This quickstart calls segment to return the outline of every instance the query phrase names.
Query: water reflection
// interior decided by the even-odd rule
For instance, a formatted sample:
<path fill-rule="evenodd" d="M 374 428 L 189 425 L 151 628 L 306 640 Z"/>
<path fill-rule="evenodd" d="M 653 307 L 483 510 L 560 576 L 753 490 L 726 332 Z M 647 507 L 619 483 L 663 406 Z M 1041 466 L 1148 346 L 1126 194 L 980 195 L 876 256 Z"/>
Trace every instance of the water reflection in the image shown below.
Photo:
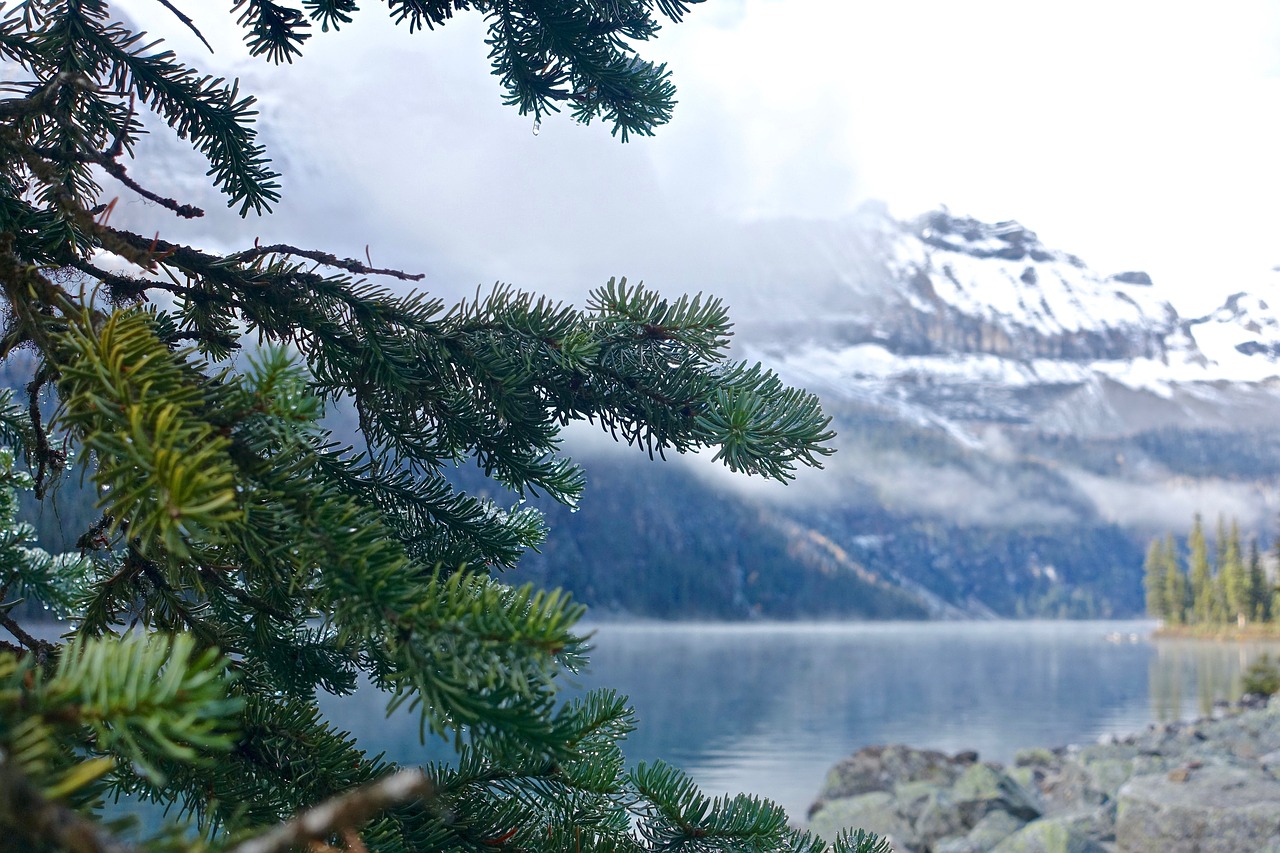
<path fill-rule="evenodd" d="M 1280 642 L 1221 643 L 1206 641 L 1162 639 L 1152 643 L 1155 650 L 1149 669 L 1149 689 L 1153 719 L 1164 722 L 1211 714 L 1216 701 L 1237 701 L 1242 695 L 1242 676 L 1252 663 L 1265 654 L 1274 659 L 1280 655 Z"/>
<path fill-rule="evenodd" d="M 642 724 L 626 747 L 632 761 L 662 757 L 687 769 L 710 794 L 746 790 L 780 801 L 793 814 L 803 815 L 832 762 L 865 745 L 896 742 L 950 751 L 977 749 L 985 758 L 1008 762 L 1021 747 L 1091 741 L 1105 733 L 1140 728 L 1151 720 L 1146 675 L 1154 647 L 1144 642 L 1128 643 L 1128 633 L 1149 634 L 1150 624 L 1124 625 L 1124 643 L 1106 640 L 1118 627 L 1107 623 L 1023 623 L 928 623 L 859 625 L 605 626 L 600 632 L 593 671 L 585 682 L 614 685 L 632 697 Z"/>

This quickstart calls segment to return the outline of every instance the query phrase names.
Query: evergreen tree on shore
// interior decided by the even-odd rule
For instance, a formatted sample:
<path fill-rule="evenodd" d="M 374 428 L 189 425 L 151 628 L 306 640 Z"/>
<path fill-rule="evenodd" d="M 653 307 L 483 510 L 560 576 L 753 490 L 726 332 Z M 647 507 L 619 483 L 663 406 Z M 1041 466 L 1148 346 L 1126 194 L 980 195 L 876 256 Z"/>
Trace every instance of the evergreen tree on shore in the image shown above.
<path fill-rule="evenodd" d="M 1216 614 L 1214 580 L 1208 557 L 1208 553 L 1201 516 L 1197 513 L 1194 518 L 1192 529 L 1188 537 L 1190 590 L 1192 599 L 1192 620 L 1197 623 L 1206 624 L 1213 622 Z"/>
<path fill-rule="evenodd" d="M 1176 543 L 1172 534 L 1167 534 L 1161 554 L 1162 565 L 1164 599 L 1163 617 L 1172 624 L 1183 624 L 1187 619 L 1187 615 L 1190 609 L 1188 605 L 1189 592 L 1186 580 L 1179 566 Z"/>
<path fill-rule="evenodd" d="M 1144 583 L 1147 611 L 1149 615 L 1165 620 L 1170 619 L 1166 586 L 1164 551 L 1163 541 L 1153 538 L 1149 545 L 1144 562 Z"/>
<path fill-rule="evenodd" d="M 1239 527 L 1237 521 L 1233 520 L 1224 542 L 1220 547 L 1221 561 L 1219 572 L 1225 608 L 1223 613 L 1224 621 L 1233 621 L 1242 626 L 1252 617 L 1252 600 L 1249 589 L 1249 578 L 1242 555 Z"/>
<path fill-rule="evenodd" d="M 1188 554 L 1185 569 L 1178 562 L 1176 540 L 1171 532 L 1150 542 L 1144 567 L 1148 614 L 1171 625 L 1235 626 L 1244 627 L 1248 622 L 1270 624 L 1280 610 L 1276 604 L 1276 592 L 1268 580 L 1257 537 L 1250 537 L 1247 559 L 1242 558 L 1241 535 L 1238 522 L 1233 518 L 1228 531 L 1225 521 L 1221 524 L 1222 538 L 1216 549 L 1219 566 L 1216 574 L 1209 569 L 1207 548 L 1200 518 L 1197 513 L 1187 540 Z"/>
<path fill-rule="evenodd" d="M 1265 623 L 1270 621 L 1272 617 L 1270 597 L 1263 568 L 1259 545 L 1256 537 L 1251 537 L 1250 542 L 1248 564 L 1248 594 L 1252 618 L 1256 622 Z"/>
<path fill-rule="evenodd" d="M 0 101 L 0 280 L 6 312 L 0 356 L 22 349 L 36 356 L 24 401 L 0 400 L 0 439 L 24 458 L 32 474 L 0 477 L 3 489 L 31 486 L 41 498 L 70 465 L 96 485 L 101 516 L 79 536 L 80 555 L 58 559 L 32 548 L 12 516 L 0 516 L 0 623 L 14 639 L 0 647 L 0 848 L 36 851 L 471 851 L 824 851 L 826 843 L 790 828 L 782 809 L 750 796 L 711 800 L 665 763 L 626 768 L 619 742 L 635 725 L 626 698 L 602 689 L 563 702 L 559 687 L 587 661 L 581 608 L 561 594 L 509 584 L 500 576 L 543 537 L 540 515 L 454 490 L 444 473 L 468 459 L 512 492 L 577 502 L 585 485 L 579 469 L 557 453 L 561 426 L 588 419 L 649 454 L 710 449 L 730 470 L 782 480 L 828 455 L 833 435 L 815 397 L 787 386 L 763 367 L 729 360 L 727 309 L 714 297 L 668 297 L 621 279 L 597 287 L 580 310 L 502 286 L 453 307 L 426 293 L 387 290 L 366 280 L 418 278 L 314 249 L 252 242 L 230 253 L 181 244 L 112 222 L 116 192 L 140 197 L 183 218 L 202 212 L 129 174 L 146 109 L 208 159 L 210 179 L 242 215 L 266 213 L 279 196 L 278 177 L 253 132 L 254 102 L 230 82 L 205 76 L 113 17 L 106 0 L 24 0 L 0 16 L 0 54 L 9 67 Z M 633 49 L 689 10 L 682 0 L 573 3 L 554 0 L 384 0 L 393 18 L 414 30 L 445 26 L 456 12 L 485 12 L 491 61 L 510 104 L 539 118 L 564 107 L 581 121 L 602 120 L 624 139 L 666 122 L 675 99 L 668 73 Z M 363 676 L 385 695 L 388 711 L 404 705 L 419 712 L 424 733 L 456 744 L 456 762 L 422 769 L 394 767 L 322 718 L 316 693 L 350 693 Z M 309 37 L 346 26 L 358 9 L 352 0 L 233 0 L 252 53 L 276 62 L 296 60 Z M 156 802 L 194 820 L 199 838 L 168 832 L 122 843 L 103 803 L 122 794 Z M 12 615 L 23 596 L 41 600 L 70 622 L 61 642 L 37 638 Z M 336 446 L 319 419 L 326 406 L 342 399 L 358 413 L 364 449 Z M 836 850 L 885 851 L 885 845 L 858 832 L 835 840 Z M 158 3 L 194 29 L 179 1 Z M 248 340 L 264 346 L 233 361 Z M 40 403 L 57 399 L 53 424 Z"/>

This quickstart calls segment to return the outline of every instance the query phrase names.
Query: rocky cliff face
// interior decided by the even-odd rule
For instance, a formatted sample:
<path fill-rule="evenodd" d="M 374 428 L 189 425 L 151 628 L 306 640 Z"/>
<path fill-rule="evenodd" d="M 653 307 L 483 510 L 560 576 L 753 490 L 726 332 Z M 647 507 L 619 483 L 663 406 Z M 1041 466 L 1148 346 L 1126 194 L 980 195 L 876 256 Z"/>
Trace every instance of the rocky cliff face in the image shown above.
<path fill-rule="evenodd" d="M 1105 276 L 1092 270 L 1078 257 L 1046 247 L 1032 231 L 1013 221 L 990 224 L 937 211 L 903 223 L 892 219 L 883 207 L 868 206 L 838 229 L 826 230 L 819 239 L 844 244 L 836 248 L 819 248 L 816 253 L 846 261 L 839 279 L 843 287 L 809 288 L 823 303 L 802 323 L 776 324 L 764 335 L 781 340 L 801 337 L 841 346 L 876 345 L 897 356 L 987 355 L 1017 359 L 1051 359 L 1085 363 L 1100 360 L 1161 359 L 1167 356 L 1166 338 L 1177 328 L 1178 316 L 1170 304 L 1158 297 L 1146 273 L 1131 271 Z"/>
<path fill-rule="evenodd" d="M 935 211 L 902 225 L 896 255 L 888 266 L 896 281 L 906 285 L 909 308 L 896 318 L 904 333 L 890 350 L 915 355 L 954 353 L 983 354 L 1022 359 L 1033 358 L 1085 361 L 1163 357 L 1165 350 L 1163 340 L 1177 317 L 1171 306 L 1155 298 L 1145 273 L 1124 273 L 1103 279 L 1075 256 L 1046 248 L 1032 231 L 1013 221 L 990 224 Z"/>

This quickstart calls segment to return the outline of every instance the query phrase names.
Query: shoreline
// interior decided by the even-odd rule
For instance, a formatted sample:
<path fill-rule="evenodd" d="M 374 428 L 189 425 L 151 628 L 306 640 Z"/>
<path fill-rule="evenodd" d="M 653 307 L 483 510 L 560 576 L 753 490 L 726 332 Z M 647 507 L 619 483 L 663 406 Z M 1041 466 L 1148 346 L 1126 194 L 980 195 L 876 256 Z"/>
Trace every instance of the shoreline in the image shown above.
<path fill-rule="evenodd" d="M 1151 632 L 1152 640 L 1171 639 L 1187 639 L 1220 642 L 1271 642 L 1280 643 L 1280 623 L 1257 623 L 1241 627 L 1233 625 L 1160 625 Z"/>
<path fill-rule="evenodd" d="M 809 813 L 809 829 L 828 839 L 845 827 L 860 827 L 888 838 L 895 853 L 1216 853 L 1280 850 L 1280 701 L 1254 696 L 1193 721 L 1152 724 L 1132 735 L 1103 737 L 1097 743 L 1021 750 L 1009 766 L 983 761 L 974 752 L 946 753 L 897 745 L 865 747 L 834 765 Z"/>

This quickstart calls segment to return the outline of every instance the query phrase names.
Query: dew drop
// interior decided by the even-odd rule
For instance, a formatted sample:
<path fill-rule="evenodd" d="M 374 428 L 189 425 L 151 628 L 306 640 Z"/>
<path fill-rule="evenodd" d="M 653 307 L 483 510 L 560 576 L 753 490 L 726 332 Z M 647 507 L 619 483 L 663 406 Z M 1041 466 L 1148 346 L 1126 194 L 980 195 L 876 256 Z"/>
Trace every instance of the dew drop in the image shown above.
<path fill-rule="evenodd" d="M 536 119 L 532 127 L 532 134 L 537 137 L 540 133 L 541 125 L 540 119 Z"/>

